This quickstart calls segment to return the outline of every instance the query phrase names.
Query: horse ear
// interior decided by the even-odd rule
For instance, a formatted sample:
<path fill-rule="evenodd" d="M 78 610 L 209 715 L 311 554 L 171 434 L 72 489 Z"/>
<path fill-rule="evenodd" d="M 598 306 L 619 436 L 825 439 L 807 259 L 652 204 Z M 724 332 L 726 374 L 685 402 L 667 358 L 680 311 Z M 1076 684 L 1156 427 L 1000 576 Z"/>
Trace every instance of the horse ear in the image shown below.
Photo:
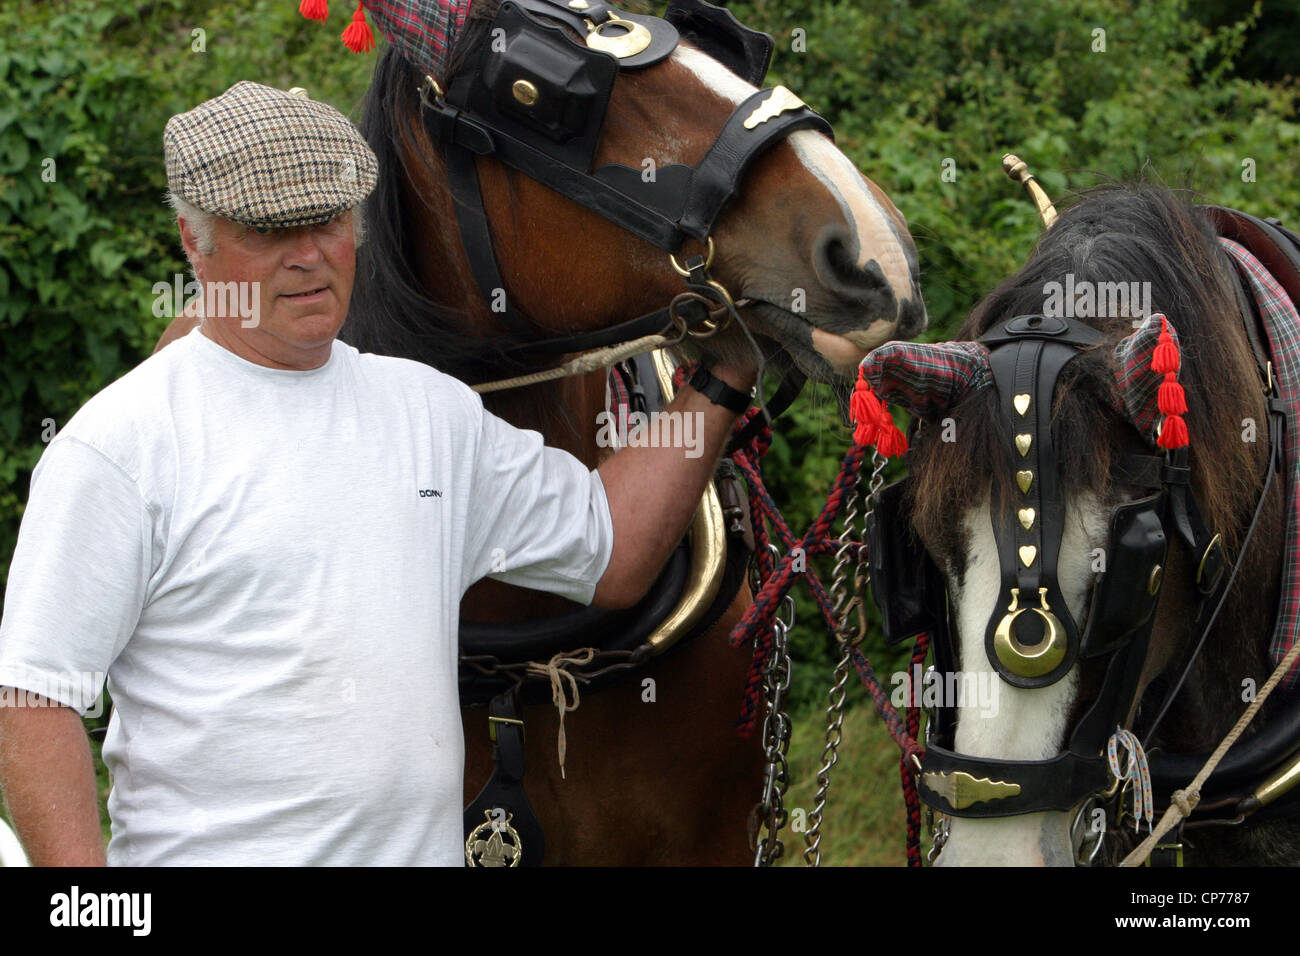
<path fill-rule="evenodd" d="M 1136 427 L 1138 432 L 1163 448 L 1183 447 L 1188 442 L 1186 425 L 1182 417 L 1187 411 L 1184 391 L 1177 381 L 1180 355 L 1176 330 L 1163 313 L 1153 313 L 1138 329 L 1115 346 L 1113 406 Z M 1163 415 L 1164 422 L 1156 438 L 1156 429 Z"/>
<path fill-rule="evenodd" d="M 978 342 L 963 341 L 937 344 L 890 342 L 871 352 L 861 363 L 854 399 L 854 420 L 859 424 L 854 439 L 864 445 L 883 439 L 886 445 L 875 442 L 884 455 L 906 451 L 905 440 L 900 447 L 885 404 L 897 404 L 920 418 L 934 419 L 958 404 L 967 394 L 991 385 L 992 378 L 987 349 Z"/>

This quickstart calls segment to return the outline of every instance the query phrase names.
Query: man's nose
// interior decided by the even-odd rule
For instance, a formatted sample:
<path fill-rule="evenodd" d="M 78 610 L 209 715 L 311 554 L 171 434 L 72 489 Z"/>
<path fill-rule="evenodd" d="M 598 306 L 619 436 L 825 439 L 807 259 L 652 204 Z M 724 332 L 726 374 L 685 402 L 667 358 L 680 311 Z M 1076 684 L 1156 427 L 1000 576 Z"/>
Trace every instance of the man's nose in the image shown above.
<path fill-rule="evenodd" d="M 300 266 L 313 265 L 320 263 L 324 259 L 319 237 L 316 230 L 311 228 L 294 229 L 290 242 L 290 246 L 286 254 L 286 264 L 292 266 Z"/>

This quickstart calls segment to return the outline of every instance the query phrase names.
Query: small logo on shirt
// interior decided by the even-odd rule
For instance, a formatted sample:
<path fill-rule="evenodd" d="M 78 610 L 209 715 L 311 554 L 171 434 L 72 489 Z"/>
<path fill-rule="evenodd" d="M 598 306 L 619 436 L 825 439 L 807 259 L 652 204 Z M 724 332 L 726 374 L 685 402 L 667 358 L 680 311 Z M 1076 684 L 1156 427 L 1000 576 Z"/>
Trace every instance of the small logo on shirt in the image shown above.
<path fill-rule="evenodd" d="M 442 492 L 435 489 L 420 489 L 418 493 L 421 498 L 442 498 Z"/>

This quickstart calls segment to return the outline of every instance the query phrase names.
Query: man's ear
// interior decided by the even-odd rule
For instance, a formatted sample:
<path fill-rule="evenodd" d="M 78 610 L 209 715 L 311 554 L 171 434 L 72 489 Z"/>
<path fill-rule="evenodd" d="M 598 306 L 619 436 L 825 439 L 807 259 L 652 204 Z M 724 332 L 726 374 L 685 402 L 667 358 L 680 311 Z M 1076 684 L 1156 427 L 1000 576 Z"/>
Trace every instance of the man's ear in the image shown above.
<path fill-rule="evenodd" d="M 186 220 L 182 217 L 178 217 L 178 225 L 183 249 L 198 279 L 202 281 L 201 269 L 200 267 L 202 256 L 198 249 L 196 237 Z"/>

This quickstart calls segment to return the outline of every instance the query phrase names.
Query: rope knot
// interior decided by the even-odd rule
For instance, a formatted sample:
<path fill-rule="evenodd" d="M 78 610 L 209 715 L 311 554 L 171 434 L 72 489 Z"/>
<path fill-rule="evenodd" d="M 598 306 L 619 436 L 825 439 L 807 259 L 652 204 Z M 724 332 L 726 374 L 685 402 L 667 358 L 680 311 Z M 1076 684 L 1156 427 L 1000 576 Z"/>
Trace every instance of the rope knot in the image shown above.
<path fill-rule="evenodd" d="M 1180 812 L 1184 818 L 1189 816 L 1200 802 L 1200 792 L 1195 790 L 1189 791 L 1180 789 L 1174 792 L 1171 797 L 1171 802 Z"/>
<path fill-rule="evenodd" d="M 594 660 L 595 648 L 586 648 L 568 654 L 562 653 L 554 655 L 547 663 L 531 662 L 527 665 L 527 673 L 548 678 L 552 688 L 552 701 L 559 715 L 559 724 L 557 736 L 557 750 L 562 779 L 565 779 L 565 763 L 567 744 L 564 720 L 566 713 L 576 711 L 580 703 L 577 677 L 566 668 L 573 666 L 583 666 Z M 573 703 L 569 704 L 569 693 Z"/>

